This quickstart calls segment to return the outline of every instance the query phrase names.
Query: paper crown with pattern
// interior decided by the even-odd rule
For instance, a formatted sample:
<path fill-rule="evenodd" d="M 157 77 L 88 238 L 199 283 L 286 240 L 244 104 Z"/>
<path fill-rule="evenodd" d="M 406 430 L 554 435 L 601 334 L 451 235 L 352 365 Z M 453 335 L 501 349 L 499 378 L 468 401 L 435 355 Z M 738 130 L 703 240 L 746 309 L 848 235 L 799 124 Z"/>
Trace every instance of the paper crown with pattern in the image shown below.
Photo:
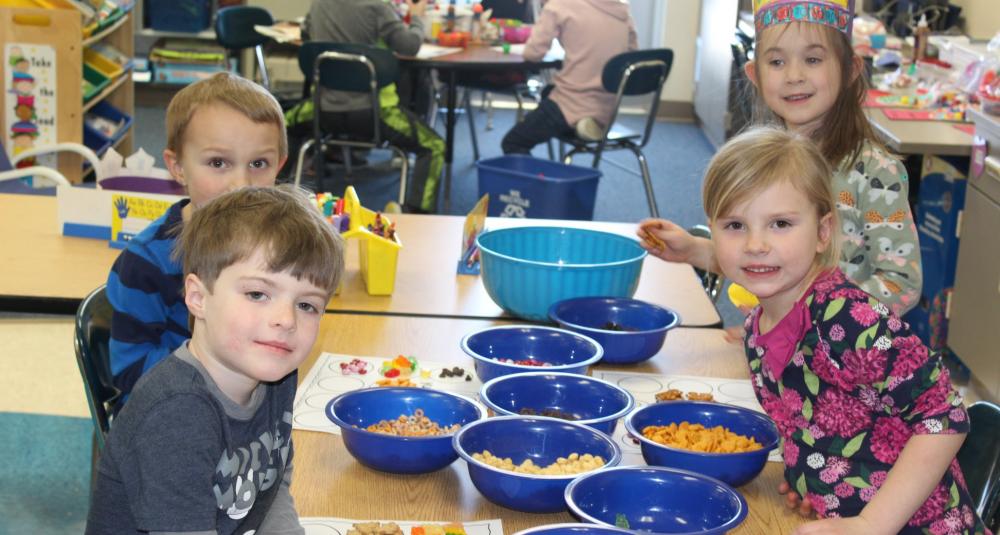
<path fill-rule="evenodd" d="M 852 29 L 854 6 L 855 0 L 753 0 L 755 28 L 758 33 L 771 26 L 793 22 L 810 22 L 826 25 L 834 28 L 850 37 Z"/>

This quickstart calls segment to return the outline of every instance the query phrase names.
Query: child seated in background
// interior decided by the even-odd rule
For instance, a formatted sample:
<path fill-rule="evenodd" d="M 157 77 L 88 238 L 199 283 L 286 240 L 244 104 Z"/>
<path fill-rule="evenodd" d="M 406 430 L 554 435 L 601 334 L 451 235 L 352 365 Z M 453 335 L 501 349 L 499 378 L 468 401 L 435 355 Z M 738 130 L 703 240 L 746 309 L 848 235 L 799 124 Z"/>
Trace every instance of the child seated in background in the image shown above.
<path fill-rule="evenodd" d="M 615 95 L 604 90 L 602 79 L 603 68 L 609 59 L 616 55 L 637 48 L 637 35 L 627 2 L 619 0 L 547 0 L 526 44 L 523 55 L 526 61 L 539 61 L 547 53 L 554 39 L 558 39 L 565 52 L 562 68 L 553 76 L 554 88 L 536 109 L 529 113 L 504 136 L 502 143 L 503 154 L 529 154 L 534 146 L 555 137 L 576 134 L 587 140 L 599 140 L 612 117 Z"/>
<path fill-rule="evenodd" d="M 181 200 L 134 238 L 116 260 L 107 280 L 107 295 L 113 309 L 110 346 L 110 363 L 115 387 L 122 393 L 119 409 L 138 379 L 190 337 L 187 308 L 182 297 L 181 265 L 172 257 L 177 235 L 196 209 L 225 192 L 245 186 L 273 186 L 278 172 L 287 157 L 287 143 L 283 116 L 278 101 L 261 86 L 227 71 L 185 87 L 173 97 L 166 111 L 167 146 L 163 156 L 171 176 L 186 187 L 189 198 Z"/>
<path fill-rule="evenodd" d="M 725 275 L 757 296 L 760 304 L 747 316 L 745 346 L 755 395 L 782 435 L 786 483 L 812 507 L 821 520 L 802 525 L 793 533 L 893 534 L 954 533 L 989 534 L 977 515 L 955 456 L 969 429 L 969 418 L 939 356 L 932 353 L 888 307 L 849 280 L 836 264 L 839 256 L 838 215 L 829 180 L 831 169 L 822 152 L 803 135 L 775 128 L 759 128 L 741 134 L 723 146 L 710 163 L 703 187 L 704 208 L 711 226 L 716 261 Z"/>
<path fill-rule="evenodd" d="M 117 416 L 100 459 L 87 525 L 87 534 L 154 532 L 242 533 L 303 533 L 289 490 L 292 467 L 292 407 L 297 385 L 297 369 L 312 350 L 326 303 L 335 290 L 343 270 L 343 240 L 322 218 L 306 192 L 285 184 L 277 187 L 249 187 L 223 195 L 196 211 L 182 229 L 176 255 L 183 258 L 184 274 L 183 298 L 192 318 L 192 337 L 137 383 L 130 400 Z"/>

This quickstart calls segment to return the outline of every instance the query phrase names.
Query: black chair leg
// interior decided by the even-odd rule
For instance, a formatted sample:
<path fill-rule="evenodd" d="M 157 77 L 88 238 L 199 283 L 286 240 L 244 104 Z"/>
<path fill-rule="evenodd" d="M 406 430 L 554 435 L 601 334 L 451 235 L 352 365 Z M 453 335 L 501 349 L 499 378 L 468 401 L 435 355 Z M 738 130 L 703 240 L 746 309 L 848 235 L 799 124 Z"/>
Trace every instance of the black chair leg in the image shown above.
<path fill-rule="evenodd" d="M 647 201 L 650 211 L 651 217 L 656 218 L 660 218 L 656 202 L 648 166 L 645 156 L 639 148 L 634 146 L 627 147 L 635 154 L 639 163 L 646 193 Z"/>
<path fill-rule="evenodd" d="M 474 161 L 478 161 L 480 157 L 476 130 L 471 102 L 471 89 L 465 88 L 463 92 L 464 109 L 467 116 L 471 139 L 474 157 Z"/>

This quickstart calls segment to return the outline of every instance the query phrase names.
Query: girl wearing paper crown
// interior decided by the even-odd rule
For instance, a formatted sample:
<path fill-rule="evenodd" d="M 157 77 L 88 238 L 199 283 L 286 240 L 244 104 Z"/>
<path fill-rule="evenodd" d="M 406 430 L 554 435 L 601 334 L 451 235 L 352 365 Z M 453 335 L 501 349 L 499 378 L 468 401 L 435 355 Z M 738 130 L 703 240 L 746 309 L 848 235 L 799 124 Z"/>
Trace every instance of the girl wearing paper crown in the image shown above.
<path fill-rule="evenodd" d="M 744 68 L 757 93 L 754 124 L 776 123 L 813 139 L 835 171 L 830 179 L 837 206 L 843 244 L 839 266 L 855 283 L 900 315 L 917 305 L 923 283 L 917 234 L 908 202 L 908 179 L 904 166 L 881 147 L 861 107 L 867 87 L 861 59 L 853 53 L 850 37 L 854 1 L 754 0 L 756 34 L 755 59 Z M 667 261 L 686 262 L 700 268 L 719 272 L 710 240 L 694 237 L 670 221 L 651 219 L 642 222 L 638 233 L 650 253 Z"/>

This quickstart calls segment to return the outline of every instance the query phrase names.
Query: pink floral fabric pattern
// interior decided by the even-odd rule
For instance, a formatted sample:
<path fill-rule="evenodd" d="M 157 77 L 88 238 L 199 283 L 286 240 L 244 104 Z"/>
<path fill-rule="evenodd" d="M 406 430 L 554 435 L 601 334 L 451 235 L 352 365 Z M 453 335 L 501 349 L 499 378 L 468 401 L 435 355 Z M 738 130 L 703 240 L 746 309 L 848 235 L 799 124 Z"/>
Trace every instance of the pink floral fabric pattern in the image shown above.
<path fill-rule="evenodd" d="M 823 517 L 855 517 L 876 494 L 909 438 L 915 434 L 967 433 L 969 425 L 961 398 L 951 385 L 947 369 L 887 307 L 855 286 L 838 268 L 820 275 L 805 298 L 812 321 L 795 348 L 795 356 L 777 374 L 762 364 L 768 350 L 757 327 L 761 311 L 759 307 L 748 316 L 746 348 L 754 390 L 762 406 L 776 424 L 782 437 L 786 480 Z M 976 514 L 959 467 L 955 461 L 901 533 L 926 534 L 990 534 Z"/>

